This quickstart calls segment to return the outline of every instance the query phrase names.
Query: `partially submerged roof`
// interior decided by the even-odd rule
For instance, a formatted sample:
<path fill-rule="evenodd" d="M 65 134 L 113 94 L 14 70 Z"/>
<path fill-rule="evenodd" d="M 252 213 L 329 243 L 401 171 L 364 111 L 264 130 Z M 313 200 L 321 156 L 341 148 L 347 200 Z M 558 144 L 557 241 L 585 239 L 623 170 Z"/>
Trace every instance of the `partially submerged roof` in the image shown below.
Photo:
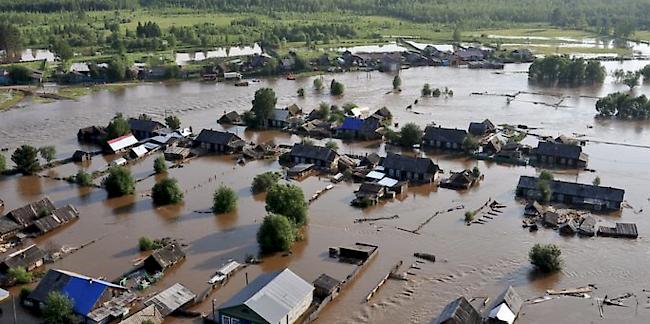
<path fill-rule="evenodd" d="M 70 205 L 65 206 L 55 210 L 52 214 L 37 220 L 32 225 L 37 228 L 40 233 L 45 233 L 61 226 L 79 217 L 79 212 L 74 206 Z"/>
<path fill-rule="evenodd" d="M 152 304 L 135 313 L 119 323 L 120 324 L 140 324 L 149 322 L 153 324 L 159 324 L 163 322 L 163 317 L 161 313 L 156 306 Z"/>
<path fill-rule="evenodd" d="M 185 257 L 185 253 L 184 253 L 179 245 L 175 243 L 171 243 L 166 246 L 156 250 L 152 252 L 152 254 L 146 259 L 152 259 L 163 269 L 165 269 L 177 263 L 177 262 Z"/>
<path fill-rule="evenodd" d="M 445 307 L 437 318 L 431 324 L 480 324 L 482 320 L 481 316 L 475 308 L 463 297 L 459 297 L 447 305 Z"/>
<path fill-rule="evenodd" d="M 328 161 L 333 162 L 339 154 L 337 152 L 328 148 L 320 146 L 300 144 L 295 144 L 290 151 L 290 155 L 293 156 L 311 159 L 316 160 Z"/>
<path fill-rule="evenodd" d="M 514 314 L 515 318 L 519 313 L 523 305 L 523 301 L 522 299 L 512 286 L 508 286 L 493 302 L 489 308 L 491 317 L 492 313 L 501 314 L 508 313 L 503 310 L 499 307 L 504 303 L 510 311 Z M 514 317 L 512 320 L 514 321 Z"/>
<path fill-rule="evenodd" d="M 235 261 L 230 261 L 219 269 L 217 272 L 218 273 L 222 274 L 227 275 L 232 272 L 239 268 L 241 265 L 241 264 Z"/>
<path fill-rule="evenodd" d="M 134 147 L 131 150 L 136 157 L 142 157 L 148 153 L 148 151 L 145 145 L 142 145 Z"/>
<path fill-rule="evenodd" d="M 322 289 L 326 291 L 333 291 L 341 282 L 338 280 L 324 273 L 323 273 L 313 282 L 313 286 L 317 288 Z"/>
<path fill-rule="evenodd" d="M 116 152 L 122 150 L 126 148 L 134 145 L 138 143 L 138 141 L 132 134 L 128 134 L 108 141 L 107 143 L 110 148 L 113 152 Z"/>
<path fill-rule="evenodd" d="M 241 139 L 237 135 L 229 132 L 225 132 L 217 131 L 209 129 L 203 129 L 200 133 L 196 139 L 197 142 L 202 142 L 214 144 L 227 145 L 232 142 Z"/>
<path fill-rule="evenodd" d="M 193 292 L 179 283 L 177 283 L 144 302 L 145 306 L 154 305 L 159 310 L 163 317 L 165 317 L 185 305 L 194 300 L 196 296 Z"/>
<path fill-rule="evenodd" d="M 34 221 L 39 218 L 43 217 L 49 214 L 56 209 L 51 200 L 47 197 L 45 197 L 40 200 L 31 203 L 19 208 L 13 210 L 8 213 L 7 216 L 15 221 L 22 226 L 25 227 L 29 225 Z"/>
<path fill-rule="evenodd" d="M 40 260 L 43 260 L 46 254 L 44 251 L 34 244 L 24 249 L 15 252 L 8 255 L 6 259 L 2 262 L 8 269 L 20 267 L 21 268 L 26 269 Z"/>
<path fill-rule="evenodd" d="M 425 174 L 428 173 L 434 173 L 438 171 L 438 167 L 432 160 L 428 158 L 418 157 L 413 157 L 390 153 L 383 161 L 381 165 L 385 167 L 384 168 Z"/>
<path fill-rule="evenodd" d="M 338 127 L 338 129 L 342 130 L 361 131 L 364 123 L 364 120 L 360 118 L 350 117 L 346 117 L 343 122 L 341 126 Z"/>
<path fill-rule="evenodd" d="M 290 270 L 286 269 L 280 272 L 266 273 L 259 276 L 247 286 L 232 297 L 219 308 L 225 309 L 242 305 L 246 306 L 269 323 L 278 323 L 283 319 L 304 300 L 306 296 L 312 294 L 314 287 Z"/>
<path fill-rule="evenodd" d="M 587 156 L 586 154 L 582 153 L 582 148 L 577 145 L 567 144 L 551 142 L 539 142 L 537 147 L 535 150 L 536 153 L 541 155 L 557 157 L 571 159 L 575 159 L 586 160 Z"/>
<path fill-rule="evenodd" d="M 131 118 L 128 121 L 129 126 L 132 131 L 138 131 L 149 132 L 149 133 L 153 132 L 158 129 L 166 127 L 161 123 L 156 121 L 150 120 Z"/>
<path fill-rule="evenodd" d="M 383 179 L 386 175 L 384 173 L 377 171 L 373 171 L 375 170 L 371 171 L 366 175 L 366 178 L 374 179 L 375 180 L 379 180 Z"/>
<path fill-rule="evenodd" d="M 449 142 L 451 143 L 462 144 L 467 136 L 467 132 L 465 130 L 428 126 L 425 130 L 423 137 L 424 140 L 429 141 Z"/>
<path fill-rule="evenodd" d="M 387 177 L 385 177 L 378 182 L 376 183 L 384 187 L 391 188 L 399 184 L 399 181 L 395 179 Z"/>
<path fill-rule="evenodd" d="M 625 191 L 621 189 L 606 187 L 596 186 L 588 184 L 575 183 L 555 180 L 550 183 L 550 188 L 553 193 L 586 198 L 597 199 L 621 202 L 624 200 Z M 521 176 L 517 188 L 538 190 L 537 189 L 538 178 L 527 176 Z"/>

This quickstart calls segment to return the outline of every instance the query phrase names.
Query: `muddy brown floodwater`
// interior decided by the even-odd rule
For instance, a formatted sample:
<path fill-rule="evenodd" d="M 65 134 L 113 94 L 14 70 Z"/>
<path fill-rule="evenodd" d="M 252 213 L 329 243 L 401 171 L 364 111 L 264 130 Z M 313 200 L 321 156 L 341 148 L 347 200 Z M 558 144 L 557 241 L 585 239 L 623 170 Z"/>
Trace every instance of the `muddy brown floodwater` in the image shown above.
<path fill-rule="evenodd" d="M 636 222 L 641 236 L 636 240 L 601 238 L 564 238 L 549 229 L 531 233 L 521 228 L 523 205 L 513 198 L 519 176 L 536 174 L 536 168 L 500 165 L 437 154 L 429 156 L 445 170 L 457 170 L 478 165 L 486 177 L 480 186 L 464 193 L 427 186 L 414 187 L 398 199 L 363 211 L 349 206 L 356 185 L 341 183 L 309 206 L 310 222 L 303 241 L 296 244 L 290 256 L 274 256 L 237 274 L 227 286 L 210 296 L 217 306 L 243 286 L 245 271 L 251 279 L 263 272 L 289 267 L 310 282 L 324 272 L 342 280 L 352 268 L 327 258 L 328 247 L 364 242 L 380 245 L 379 254 L 345 292 L 323 312 L 317 323 L 427 323 L 455 296 L 492 296 L 509 283 L 516 287 L 524 299 L 542 296 L 546 289 L 597 285 L 596 296 L 636 293 L 639 307 L 608 307 L 601 321 L 593 299 L 566 298 L 524 307 L 519 323 L 649 323 L 648 297 L 642 289 L 650 289 L 650 222 L 647 213 L 650 194 L 650 149 L 590 143 L 585 148 L 594 172 L 557 172 L 556 178 L 589 183 L 598 175 L 604 185 L 625 188 L 627 201 L 634 207 L 605 217 L 613 221 Z M 312 77 L 292 81 L 271 79 L 246 87 L 201 82 L 149 83 L 114 91 L 93 93 L 76 101 L 63 101 L 46 104 L 32 103 L 0 113 L 0 147 L 8 147 L 10 152 L 21 144 L 57 146 L 58 157 L 66 157 L 80 147 L 75 137 L 78 127 L 106 124 L 117 111 L 133 117 L 143 112 L 162 119 L 165 114 L 179 114 L 185 126 L 192 126 L 196 133 L 202 128 L 220 128 L 215 121 L 224 111 L 249 109 L 255 89 L 267 86 L 275 88 L 279 105 L 298 104 L 309 112 L 322 101 L 340 104 L 352 102 L 375 109 L 386 106 L 395 114 L 395 122 L 435 123 L 446 126 L 466 128 L 469 122 L 489 118 L 496 123 L 524 124 L 540 128 L 538 133 L 555 136 L 562 134 L 584 134 L 587 139 L 650 145 L 650 124 L 645 122 L 595 121 L 594 98 L 626 88 L 609 78 L 602 87 L 546 88 L 528 84 L 525 65 L 507 65 L 503 72 L 447 68 L 417 68 L 401 71 L 403 93 L 388 95 L 393 75 L 361 72 L 323 76 L 328 83 L 333 77 L 345 84 L 345 97 L 338 99 L 312 91 Z M 265 170 L 279 170 L 278 162 L 256 161 L 239 167 L 230 156 L 198 158 L 182 168 L 169 170 L 169 176 L 177 178 L 186 196 L 183 204 L 155 209 L 146 194 L 159 177 L 150 177 L 138 183 L 136 195 L 109 200 L 101 189 L 80 189 L 71 184 L 40 177 L 11 176 L 0 180 L 0 198 L 6 202 L 5 212 L 46 195 L 58 205 L 73 204 L 81 211 L 80 220 L 35 241 L 45 246 L 75 246 L 94 240 L 98 241 L 49 266 L 112 279 L 127 271 L 140 255 L 136 243 L 141 236 L 178 238 L 187 245 L 187 259 L 145 293 L 150 294 L 179 282 L 200 294 L 207 287 L 206 280 L 228 259 L 257 253 L 255 234 L 264 215 L 264 197 L 249 194 L 250 179 Z M 503 214 L 484 225 L 464 226 L 462 210 L 440 215 L 423 228 L 420 236 L 399 230 L 395 227 L 414 228 L 434 213 L 460 204 L 475 209 L 491 197 L 507 206 Z M 565 270 L 550 277 L 533 276 L 526 254 L 534 243 L 559 243 L 565 258 Z M 413 252 L 435 253 L 439 262 L 424 264 L 408 282 L 389 281 L 368 304 L 364 297 L 398 260 L 413 263 Z M 228 184 L 240 195 L 237 211 L 220 216 L 194 212 L 210 208 L 212 191 L 220 184 Z M 486 91 L 491 93 L 542 92 L 571 96 L 557 110 L 534 102 L 556 103 L 557 98 L 544 95 L 522 95 L 508 105 L 504 97 L 469 95 Z M 254 133 L 235 128 L 231 129 L 247 140 L 292 143 L 298 137 L 271 131 Z M 420 98 L 412 113 L 404 109 L 414 102 L 425 82 L 437 87 L 453 88 L 454 98 Z M 88 165 L 71 164 L 43 172 L 48 175 L 69 176 L 81 168 L 96 170 L 113 158 L 98 156 Z M 340 144 L 343 153 L 385 152 L 386 148 L 377 142 Z M 313 177 L 299 183 L 307 197 L 330 183 L 324 178 Z M 152 171 L 153 155 L 131 167 L 136 177 L 144 178 Z M 648 61 L 606 62 L 607 69 L 638 69 Z M 354 218 L 391 216 L 397 214 L 400 219 L 356 224 Z M 209 314 L 212 304 L 209 299 L 194 309 Z M 644 84 L 633 91 L 637 94 L 650 93 L 650 86 Z M 305 98 L 295 96 L 298 87 L 308 89 Z M 192 320 L 176 318 L 168 322 L 183 323 Z M 24 323 L 35 321 L 25 316 Z"/>

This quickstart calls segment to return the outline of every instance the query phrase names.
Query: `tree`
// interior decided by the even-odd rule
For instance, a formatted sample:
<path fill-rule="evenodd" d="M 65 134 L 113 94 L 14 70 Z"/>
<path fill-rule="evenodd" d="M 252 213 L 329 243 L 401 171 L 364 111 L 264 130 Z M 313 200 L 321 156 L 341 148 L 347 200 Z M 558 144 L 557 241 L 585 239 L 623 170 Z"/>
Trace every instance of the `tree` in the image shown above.
<path fill-rule="evenodd" d="M 461 29 L 459 25 L 457 24 L 454 29 L 452 34 L 452 38 L 455 43 L 457 43 L 461 42 L 462 38 Z"/>
<path fill-rule="evenodd" d="M 464 219 L 466 223 L 468 223 L 472 222 L 475 218 L 476 213 L 473 211 L 467 211 L 464 215 Z"/>
<path fill-rule="evenodd" d="M 341 83 L 333 79 L 330 87 L 330 91 L 331 95 L 338 96 L 339 96 L 343 95 L 344 91 L 344 85 Z"/>
<path fill-rule="evenodd" d="M 258 231 L 257 236 L 257 241 L 262 252 L 263 253 L 270 253 L 278 251 L 287 251 L 290 249 L 296 238 L 295 231 L 296 231 L 291 222 L 287 217 L 281 215 L 269 214 L 264 218 L 263 222 Z"/>
<path fill-rule="evenodd" d="M 237 195 L 234 190 L 228 187 L 224 186 L 220 186 L 215 192 L 213 198 L 213 212 L 220 214 L 227 213 L 231 212 L 237 208 L 237 203 L 238 199 Z"/>
<path fill-rule="evenodd" d="M 73 302 L 68 296 L 61 292 L 57 291 L 51 291 L 48 295 L 45 303 L 45 307 L 43 312 L 43 316 L 47 323 L 52 324 L 67 324 L 72 322 L 74 316 L 73 311 Z"/>
<path fill-rule="evenodd" d="M 318 118 L 324 121 L 325 121 L 329 120 L 331 109 L 329 104 L 325 102 L 321 102 L 319 105 L 317 112 L 318 114 Z"/>
<path fill-rule="evenodd" d="M 595 186 L 600 186 L 601 182 L 601 180 L 599 176 L 598 176 L 595 178 L 594 179 L 592 183 Z"/>
<path fill-rule="evenodd" d="M 639 71 L 643 77 L 644 78 L 644 82 L 650 82 L 650 64 L 647 65 L 643 67 L 645 68 L 643 68 Z"/>
<path fill-rule="evenodd" d="M 155 205 L 163 205 L 174 204 L 182 202 L 184 196 L 182 191 L 178 185 L 177 180 L 172 178 L 165 178 L 159 182 L 154 185 L 152 189 L 152 199 Z"/>
<path fill-rule="evenodd" d="M 532 264 L 539 270 L 546 273 L 555 272 L 561 270 L 563 263 L 561 255 L 561 251 L 559 247 L 553 244 L 541 245 L 543 244 L 535 244 L 529 252 L 529 259 Z"/>
<path fill-rule="evenodd" d="M 304 88 L 299 88 L 297 91 L 297 95 L 300 97 L 304 97 L 305 96 L 305 92 Z"/>
<path fill-rule="evenodd" d="M 156 174 L 160 174 L 165 172 L 167 171 L 167 167 L 166 162 L 164 156 L 158 156 L 154 161 L 154 166 L 153 164 L 154 171 Z"/>
<path fill-rule="evenodd" d="M 120 81 L 125 80 L 127 75 L 126 71 L 128 68 L 127 64 L 124 58 L 120 56 L 115 56 L 109 61 L 106 73 L 109 80 L 112 81 Z"/>
<path fill-rule="evenodd" d="M 479 143 L 478 139 L 474 136 L 471 135 L 467 135 L 463 141 L 462 145 L 464 150 L 469 153 L 476 151 L 479 147 Z"/>
<path fill-rule="evenodd" d="M 106 128 L 107 136 L 106 140 L 111 140 L 125 135 L 130 132 L 130 127 L 127 121 L 121 113 L 117 113 L 113 118 Z"/>
<path fill-rule="evenodd" d="M 141 237 L 139 240 L 139 247 L 140 251 L 147 251 L 154 250 L 158 249 L 162 247 L 162 245 L 159 241 L 151 240 L 150 238 L 146 237 Z"/>
<path fill-rule="evenodd" d="M 179 117 L 171 115 L 165 118 L 166 125 L 171 129 L 174 130 L 180 129 L 181 127 L 181 122 L 179 118 Z"/>
<path fill-rule="evenodd" d="M 479 166 L 474 166 L 472 170 L 472 174 L 475 178 L 479 178 L 481 176 L 481 172 L 479 168 L 477 167 Z"/>
<path fill-rule="evenodd" d="M 9 279 L 9 280 L 15 282 L 15 283 L 20 285 L 30 283 L 32 282 L 33 278 L 32 274 L 22 267 L 13 267 L 9 269 L 8 268 L 7 275 Z"/>
<path fill-rule="evenodd" d="M 53 45 L 53 51 L 61 60 L 62 61 L 67 61 L 71 59 L 74 55 L 73 49 L 67 41 L 59 38 Z"/>
<path fill-rule="evenodd" d="M 546 181 L 552 181 L 554 180 L 554 176 L 553 175 L 550 171 L 546 170 L 542 170 L 540 173 L 539 178 L 539 180 Z"/>
<path fill-rule="evenodd" d="M 5 51 L 5 57 L 6 61 L 11 62 L 16 62 L 20 60 L 23 46 L 23 42 L 22 35 L 19 28 L 13 24 L 6 22 L 2 22 L 0 25 L 0 50 Z"/>
<path fill-rule="evenodd" d="M 423 132 L 421 128 L 417 125 L 413 123 L 407 123 L 400 129 L 399 144 L 405 147 L 412 147 L 417 144 L 420 144 L 422 140 Z"/>
<path fill-rule="evenodd" d="M 627 71 L 624 76 L 622 80 L 622 83 L 629 87 L 631 91 L 634 87 L 635 87 L 639 85 L 639 84 L 641 73 L 637 71 Z"/>
<path fill-rule="evenodd" d="M 281 176 L 279 173 L 271 171 L 256 175 L 253 179 L 251 186 L 251 193 L 256 194 L 268 191 L 272 187 L 277 184 Z"/>
<path fill-rule="evenodd" d="M 270 118 L 274 110 L 277 103 L 276 93 L 270 88 L 264 88 L 258 89 L 255 93 L 254 99 L 252 102 L 253 106 L 251 111 L 255 114 L 256 122 L 258 126 L 263 125 L 264 122 Z"/>
<path fill-rule="evenodd" d="M 12 155 L 11 160 L 16 164 L 16 170 L 24 174 L 32 174 L 40 170 L 40 164 L 38 160 L 38 150 L 31 146 L 27 145 L 23 145 L 16 149 Z"/>
<path fill-rule="evenodd" d="M 337 151 L 339 148 L 338 144 L 334 141 L 333 140 L 329 140 L 325 145 L 325 147 L 332 150 Z"/>
<path fill-rule="evenodd" d="M 101 182 L 107 192 L 109 197 L 118 197 L 133 194 L 135 190 L 135 181 L 132 176 L 130 170 L 124 167 L 118 166 L 109 168 L 109 175 Z"/>
<path fill-rule="evenodd" d="M 153 120 L 151 116 L 150 116 L 145 113 L 143 113 L 139 115 L 137 119 L 140 120 L 152 121 Z"/>
<path fill-rule="evenodd" d="M 45 146 L 40 148 L 39 147 L 39 152 L 42 158 L 45 159 L 48 163 L 55 159 L 56 153 L 56 148 L 53 146 Z"/>
<path fill-rule="evenodd" d="M 392 85 L 393 83 L 393 90 L 399 90 L 401 86 L 401 79 L 399 75 L 396 75 L 393 80 Z"/>
<path fill-rule="evenodd" d="M 79 170 L 75 176 L 75 182 L 80 185 L 83 186 L 88 186 L 92 185 L 92 180 L 93 182 L 92 176 L 88 173 L 82 170 Z"/>
<path fill-rule="evenodd" d="M 432 95 L 432 90 L 429 83 L 425 83 L 421 91 L 422 96 L 427 97 Z"/>
<path fill-rule="evenodd" d="M 321 78 L 315 78 L 313 82 L 313 86 L 315 90 L 320 91 L 323 89 L 323 82 Z"/>
<path fill-rule="evenodd" d="M 271 213 L 279 214 L 287 217 L 293 223 L 298 227 L 307 223 L 307 205 L 305 201 L 303 192 L 300 187 L 290 184 L 276 184 L 268 191 L 266 199 L 266 210 Z"/>
<path fill-rule="evenodd" d="M 6 161 L 4 155 L 0 154 L 0 173 L 4 172 L 6 169 Z"/>
<path fill-rule="evenodd" d="M 32 79 L 31 78 L 31 71 L 27 68 L 23 66 L 19 65 L 13 65 L 9 67 L 8 73 L 11 80 L 14 84 L 27 84 L 31 83 Z"/>

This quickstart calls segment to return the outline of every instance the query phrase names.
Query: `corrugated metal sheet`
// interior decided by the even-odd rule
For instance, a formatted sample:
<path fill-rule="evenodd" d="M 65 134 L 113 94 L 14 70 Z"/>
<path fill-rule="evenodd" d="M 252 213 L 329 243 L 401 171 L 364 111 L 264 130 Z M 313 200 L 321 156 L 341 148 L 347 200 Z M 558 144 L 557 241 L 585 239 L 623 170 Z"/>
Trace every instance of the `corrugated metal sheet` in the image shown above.
<path fill-rule="evenodd" d="M 101 297 L 107 287 L 100 283 L 93 280 L 87 280 L 75 277 L 71 277 L 66 285 L 60 290 L 75 302 L 73 308 L 76 314 L 88 314 L 93 308 L 93 307 Z"/>
<path fill-rule="evenodd" d="M 179 283 L 177 283 L 144 302 L 146 306 L 155 305 L 164 317 L 170 314 L 181 307 L 195 299 L 196 295 L 190 290 Z"/>
<path fill-rule="evenodd" d="M 136 157 L 142 157 L 148 153 L 148 151 L 145 145 L 139 145 L 141 146 L 134 147 L 130 150 L 135 154 Z"/>
<path fill-rule="evenodd" d="M 136 144 L 138 142 L 136 138 L 131 134 L 128 134 L 117 138 L 107 142 L 111 150 L 114 152 L 120 151 L 126 148 Z"/>

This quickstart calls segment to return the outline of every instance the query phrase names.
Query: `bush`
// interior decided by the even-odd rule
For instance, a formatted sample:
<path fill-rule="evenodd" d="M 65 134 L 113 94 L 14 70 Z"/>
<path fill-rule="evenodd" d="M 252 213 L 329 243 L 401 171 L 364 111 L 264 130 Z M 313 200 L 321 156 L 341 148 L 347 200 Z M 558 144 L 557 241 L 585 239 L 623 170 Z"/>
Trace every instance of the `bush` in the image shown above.
<path fill-rule="evenodd" d="M 237 208 L 237 203 L 238 199 L 237 195 L 231 188 L 224 186 L 220 186 L 215 192 L 213 198 L 213 212 L 221 214 L 222 213 L 229 213 Z"/>
<path fill-rule="evenodd" d="M 5 171 L 6 169 L 6 161 L 4 155 L 0 154 L 0 173 Z"/>
<path fill-rule="evenodd" d="M 268 192 L 266 199 L 266 210 L 271 213 L 279 214 L 285 216 L 295 224 L 295 225 L 300 226 L 307 223 L 307 204 L 305 201 L 303 192 L 301 188 L 294 185 L 288 184 L 285 185 L 275 184 Z"/>
<path fill-rule="evenodd" d="M 109 197 L 118 197 L 132 194 L 135 190 L 135 181 L 132 176 L 130 170 L 126 168 L 121 166 L 109 168 L 109 175 L 103 180 L 102 184 L 107 192 Z"/>
<path fill-rule="evenodd" d="M 539 180 L 548 181 L 552 181 L 554 180 L 554 176 L 553 175 L 550 171 L 546 170 L 542 170 L 544 171 L 541 171 L 539 176 Z"/>
<path fill-rule="evenodd" d="M 341 83 L 335 80 L 333 80 L 331 84 L 330 91 L 331 95 L 338 96 L 339 96 L 343 95 L 344 91 L 344 85 Z"/>
<path fill-rule="evenodd" d="M 16 149 L 12 155 L 11 160 L 16 164 L 16 170 L 24 174 L 32 174 L 40 170 L 40 164 L 38 160 L 38 150 L 31 146 L 27 145 L 23 145 Z"/>
<path fill-rule="evenodd" d="M 262 224 L 257 233 L 257 241 L 262 252 L 263 253 L 269 253 L 279 251 L 286 251 L 290 249 L 296 238 L 295 234 L 295 230 L 292 223 L 285 217 L 281 215 L 269 214 L 264 219 Z"/>
<path fill-rule="evenodd" d="M 159 182 L 154 185 L 152 189 L 152 197 L 154 204 L 159 205 L 163 205 L 174 204 L 182 202 L 184 196 L 182 191 L 179 187 L 176 179 L 170 178 L 165 178 Z"/>
<path fill-rule="evenodd" d="M 335 141 L 331 140 L 325 144 L 326 149 L 327 148 L 336 151 L 339 149 L 338 145 Z"/>
<path fill-rule="evenodd" d="M 535 244 L 531 249 L 529 253 L 529 259 L 532 264 L 539 270 L 546 273 L 555 272 L 561 270 L 563 263 L 561 256 L 561 251 L 559 247 L 553 244 L 543 245 L 539 244 Z"/>
<path fill-rule="evenodd" d="M 304 97 L 305 96 L 305 92 L 304 88 L 299 88 L 297 91 L 297 95 L 300 97 Z"/>
<path fill-rule="evenodd" d="M 54 146 L 45 146 L 40 148 L 39 147 L 39 152 L 42 158 L 46 160 L 48 163 L 55 159 L 56 154 L 56 150 Z"/>
<path fill-rule="evenodd" d="M 45 303 L 45 307 L 43 311 L 43 316 L 47 323 L 52 324 L 67 324 L 73 322 L 74 317 L 73 310 L 73 301 L 66 295 L 57 291 L 53 291 L 48 294 L 47 299 Z"/>
<path fill-rule="evenodd" d="M 154 166 L 153 164 L 154 171 L 156 174 L 160 174 L 165 172 L 167 171 L 167 167 L 164 156 L 160 156 L 154 160 Z"/>
<path fill-rule="evenodd" d="M 93 181 L 92 176 L 88 173 L 82 170 L 79 170 L 75 176 L 75 182 L 80 185 L 83 186 L 91 186 Z"/>
<path fill-rule="evenodd" d="M 181 123 L 180 119 L 176 116 L 170 115 L 165 118 L 166 125 L 171 129 L 174 130 L 180 129 L 181 127 Z"/>
<path fill-rule="evenodd" d="M 393 84 L 392 82 L 393 88 L 395 90 L 399 90 L 401 86 L 402 81 L 399 75 L 396 75 L 393 80 Z"/>
<path fill-rule="evenodd" d="M 28 287 L 22 287 L 20 293 L 19 298 L 21 302 L 24 302 L 29 295 L 32 291 L 32 289 Z"/>
<path fill-rule="evenodd" d="M 281 177 L 280 173 L 274 172 L 265 172 L 254 177 L 251 186 L 251 192 L 254 194 L 265 192 L 267 191 L 278 182 Z"/>
<path fill-rule="evenodd" d="M 130 132 L 130 127 L 127 121 L 121 113 L 117 113 L 113 118 L 106 128 L 107 136 L 106 140 L 114 139 L 127 134 Z"/>
<path fill-rule="evenodd" d="M 413 123 L 408 123 L 402 127 L 400 131 L 399 144 L 405 147 L 412 147 L 413 145 L 420 144 L 422 140 L 423 132 L 421 128 L 417 125 Z"/>
<path fill-rule="evenodd" d="M 148 251 L 158 249 L 162 247 L 162 243 L 161 245 L 160 242 L 152 240 L 147 237 L 141 237 L 139 240 L 139 247 L 140 251 Z"/>
<path fill-rule="evenodd" d="M 464 140 L 462 146 L 463 144 L 463 149 L 467 152 L 472 152 L 476 151 L 479 147 L 479 142 L 477 138 L 473 136 L 469 135 L 467 135 Z"/>
<path fill-rule="evenodd" d="M 599 176 L 598 176 L 595 178 L 594 179 L 592 183 L 595 186 L 600 186 L 601 182 L 601 180 Z"/>
<path fill-rule="evenodd" d="M 467 211 L 464 216 L 465 222 L 468 223 L 472 222 L 475 218 L 475 212 L 471 211 Z"/>
<path fill-rule="evenodd" d="M 22 267 L 16 267 L 8 269 L 7 274 L 8 278 L 12 281 L 15 281 L 16 284 L 24 284 L 31 283 L 33 279 L 33 278 L 32 274 Z"/>
<path fill-rule="evenodd" d="M 321 78 L 316 78 L 315 80 L 314 78 L 313 85 L 315 90 L 319 91 L 323 89 L 323 83 Z"/>
<path fill-rule="evenodd" d="M 432 90 L 429 83 L 425 83 L 421 91 L 422 96 L 427 97 L 432 95 Z"/>

